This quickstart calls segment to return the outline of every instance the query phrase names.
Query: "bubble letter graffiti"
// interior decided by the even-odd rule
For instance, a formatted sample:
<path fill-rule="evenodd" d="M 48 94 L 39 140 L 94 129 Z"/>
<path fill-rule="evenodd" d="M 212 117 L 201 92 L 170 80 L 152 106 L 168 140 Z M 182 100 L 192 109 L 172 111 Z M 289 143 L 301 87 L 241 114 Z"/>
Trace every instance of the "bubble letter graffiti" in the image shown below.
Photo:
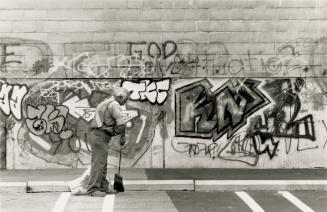
<path fill-rule="evenodd" d="M 60 134 L 60 139 L 66 139 L 71 137 L 73 133 L 69 130 L 64 132 L 65 119 L 68 113 L 68 107 L 60 105 L 55 107 L 52 105 L 40 105 L 36 107 L 31 105 L 27 105 L 27 115 L 26 124 L 29 130 L 34 134 L 39 136 L 44 134 L 48 134 L 52 132 L 56 134 Z"/>

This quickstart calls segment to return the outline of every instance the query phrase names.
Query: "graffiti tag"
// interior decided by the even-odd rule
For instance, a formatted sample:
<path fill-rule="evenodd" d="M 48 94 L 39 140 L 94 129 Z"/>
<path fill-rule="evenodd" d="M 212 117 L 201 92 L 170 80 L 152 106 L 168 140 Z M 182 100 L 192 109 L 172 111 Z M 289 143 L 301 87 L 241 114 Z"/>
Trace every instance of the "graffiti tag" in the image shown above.
<path fill-rule="evenodd" d="M 232 136 L 238 129 L 246 124 L 248 117 L 259 109 L 270 103 L 269 99 L 257 88 L 261 81 L 247 79 L 243 81 L 235 80 L 229 80 L 215 91 L 211 91 L 212 84 L 205 79 L 185 86 L 176 90 L 176 136 L 190 137 L 213 138 L 214 141 L 218 140 L 220 137 L 226 133 L 228 138 Z"/>
<path fill-rule="evenodd" d="M 143 80 L 139 82 L 125 81 L 122 82 L 122 87 L 123 87 L 132 92 L 130 98 L 132 100 L 137 100 L 141 101 L 148 100 L 150 103 L 155 104 L 163 104 L 166 100 L 168 96 L 168 92 L 170 87 L 170 81 L 169 79 L 165 79 L 160 81 L 147 80 Z"/>
<path fill-rule="evenodd" d="M 12 85 L 5 83 L 1 85 L 0 92 L 0 109 L 5 113 L 3 114 L 9 115 L 12 113 L 14 117 L 18 120 L 22 119 L 21 118 L 22 110 L 22 106 L 21 108 L 22 101 L 27 92 L 27 88 L 26 85 Z"/>
<path fill-rule="evenodd" d="M 69 109 L 69 113 L 74 117 L 78 119 L 82 118 L 88 122 L 92 120 L 94 117 L 96 108 L 94 108 L 90 107 L 90 105 L 88 99 L 84 98 L 85 99 L 81 99 L 77 96 L 74 96 L 61 103 Z"/>
<path fill-rule="evenodd" d="M 69 139 L 72 135 L 72 130 L 65 130 L 64 125 L 65 127 L 65 120 L 67 116 L 68 112 L 68 107 L 61 105 L 57 106 L 49 105 L 39 105 L 35 107 L 31 105 L 27 105 L 27 113 L 26 124 L 29 130 L 35 135 L 39 136 L 45 134 L 54 133 L 59 135 L 61 139 Z"/>

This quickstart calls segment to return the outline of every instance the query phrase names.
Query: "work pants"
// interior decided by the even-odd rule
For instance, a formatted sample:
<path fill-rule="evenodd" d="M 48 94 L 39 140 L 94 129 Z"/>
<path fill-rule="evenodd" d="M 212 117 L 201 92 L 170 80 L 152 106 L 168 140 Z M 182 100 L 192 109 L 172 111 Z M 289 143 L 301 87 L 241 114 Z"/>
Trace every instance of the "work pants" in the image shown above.
<path fill-rule="evenodd" d="M 92 153 L 91 154 L 91 163 L 90 180 L 88 186 L 87 193 L 91 193 L 96 190 L 107 192 L 109 188 L 109 183 L 107 179 L 106 180 L 107 172 L 107 163 L 108 151 L 108 147 L 111 137 L 102 130 L 100 129 L 92 129 L 87 137 L 90 139 L 91 149 Z"/>

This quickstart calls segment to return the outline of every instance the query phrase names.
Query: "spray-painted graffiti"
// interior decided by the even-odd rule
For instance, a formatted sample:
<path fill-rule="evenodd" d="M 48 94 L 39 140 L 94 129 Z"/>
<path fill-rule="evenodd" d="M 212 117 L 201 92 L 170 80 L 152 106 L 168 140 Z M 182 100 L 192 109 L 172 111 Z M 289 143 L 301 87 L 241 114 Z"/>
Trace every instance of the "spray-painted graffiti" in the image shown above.
<path fill-rule="evenodd" d="M 268 98 L 257 88 L 260 83 L 260 81 L 245 79 L 247 80 L 229 80 L 221 86 L 213 91 L 211 91 L 212 85 L 208 80 L 202 80 L 183 87 L 176 90 L 176 136 L 194 137 L 211 138 L 215 141 L 219 139 L 223 134 L 227 133 L 227 136 L 230 137 L 241 127 L 245 125 L 248 117 L 259 109 L 268 104 L 269 102 Z"/>
<path fill-rule="evenodd" d="M 302 138 L 306 139 L 315 140 L 315 132 L 314 123 L 312 115 L 307 115 L 303 117 L 298 119 L 299 114 L 301 109 L 301 101 L 298 95 L 301 91 L 304 85 L 304 79 L 298 78 L 294 80 L 284 79 L 267 82 L 265 84 L 263 87 L 269 94 L 275 103 L 272 107 L 265 111 L 263 113 L 264 120 L 262 120 L 262 116 L 258 116 L 254 117 L 251 121 L 250 128 L 251 131 L 258 131 L 268 133 L 275 137 L 281 137 Z"/>
<path fill-rule="evenodd" d="M 167 142 L 171 141 L 172 149 L 178 153 L 189 155 L 189 158 L 208 158 L 216 162 L 223 160 L 240 162 L 252 166 L 258 165 L 263 157 L 275 162 L 281 154 L 291 155 L 295 152 L 302 152 L 312 150 L 320 150 L 326 144 L 326 138 L 321 136 L 326 130 L 317 134 L 316 129 L 323 127 L 323 122 L 319 121 L 318 125 L 314 115 L 307 109 L 309 105 L 303 104 L 301 92 L 308 92 L 305 86 L 305 79 L 298 78 L 286 79 L 232 79 L 226 80 L 210 78 L 205 79 L 194 79 L 189 83 L 185 80 L 155 79 L 151 80 L 123 80 L 119 79 L 101 80 L 52 80 L 42 81 L 30 87 L 29 92 L 25 98 L 22 115 L 24 121 L 17 134 L 17 141 L 22 149 L 49 163 L 78 167 L 89 163 L 90 149 L 88 133 L 89 126 L 94 114 L 94 110 L 99 103 L 110 97 L 116 86 L 123 85 L 128 88 L 141 85 L 144 81 L 151 82 L 143 85 L 165 81 L 169 83 L 169 89 L 163 91 L 167 94 L 163 104 L 159 105 L 158 99 L 151 102 L 148 97 L 141 99 L 142 92 L 131 91 L 141 96 L 127 104 L 125 108 L 128 143 L 124 146 L 123 155 L 125 163 L 132 166 L 140 161 L 149 150 L 155 136 L 165 136 Z M 119 151 L 119 137 L 113 137 L 110 143 L 110 156 L 117 156 Z M 159 126 L 159 122 L 167 116 L 172 116 L 171 121 L 175 120 L 174 125 L 169 122 Z M 163 130 L 167 134 L 154 133 L 162 128 L 168 128 Z M 45 93 L 56 93 L 55 98 Z M 317 139 L 324 144 L 314 143 Z M 69 136 L 65 134 L 60 134 L 69 131 Z M 175 92 L 173 97 L 169 90 Z"/>
<path fill-rule="evenodd" d="M 170 81 L 169 79 L 166 79 L 157 81 L 149 80 L 144 80 L 137 82 L 127 81 L 123 81 L 121 86 L 132 92 L 130 96 L 131 100 L 137 100 L 141 101 L 148 100 L 150 103 L 155 104 L 163 104 L 166 100 L 168 96 L 168 92 L 170 87 Z"/>
<path fill-rule="evenodd" d="M 324 116 L 327 104 L 326 79 L 318 77 L 327 75 L 325 57 L 325 39 L 298 39 L 285 43 L 264 43 L 260 47 L 247 43 L 240 45 L 239 43 L 214 41 L 209 43 L 201 43 L 189 39 L 167 40 L 162 42 L 148 41 L 122 43 L 98 42 L 76 42 L 63 44 L 63 55 L 54 56 L 47 44 L 33 40 L 2 38 L 0 42 L 1 52 L 0 70 L 2 75 L 16 77 L 14 70 L 18 70 L 28 77 L 43 78 L 42 82 L 35 79 L 27 80 L 30 86 L 2 83 L 0 93 L 0 109 L 8 118 L 9 137 L 16 137 L 20 148 L 49 163 L 75 167 L 88 163 L 90 150 L 88 129 L 97 105 L 111 96 L 116 87 L 123 86 L 131 91 L 131 99 L 124 109 L 128 141 L 123 150 L 124 162 L 131 166 L 141 161 L 145 164 L 143 156 L 151 157 L 149 151 L 154 138 L 158 138 L 156 145 L 162 147 L 163 160 L 167 160 L 165 145 L 158 143 L 171 141 L 172 149 L 179 153 L 188 154 L 193 158 L 209 157 L 219 164 L 220 160 L 237 161 L 253 166 L 259 163 L 259 159 L 264 157 L 273 163 L 282 153 L 291 156 L 295 152 L 303 152 L 327 147 L 326 135 L 324 122 L 316 117 Z M 120 138 L 114 137 L 110 143 L 110 156 L 118 156 Z M 19 125 L 19 129 L 14 136 L 9 133 Z M 250 79 L 255 76 L 261 79 Z M 30 59 L 25 56 L 30 53 Z M 262 78 L 273 76 L 277 78 Z"/>
<path fill-rule="evenodd" d="M 177 48 L 177 44 L 173 41 L 169 40 L 164 42 L 161 44 L 156 43 L 158 42 L 153 42 L 147 43 L 146 41 L 140 42 L 130 42 L 128 43 L 129 47 L 129 54 L 132 55 L 136 54 L 140 55 L 141 58 L 143 54 L 153 58 L 158 58 L 163 57 L 161 58 L 166 59 L 175 54 Z"/>
<path fill-rule="evenodd" d="M 254 147 L 255 150 L 258 155 L 262 154 L 267 153 L 270 159 L 271 159 L 275 156 L 279 143 L 279 141 L 275 141 L 273 136 L 272 135 L 268 133 L 265 133 L 258 131 L 256 132 L 255 132 L 253 136 L 255 137 L 252 143 L 253 143 Z"/>
<path fill-rule="evenodd" d="M 23 150 L 49 163 L 53 163 L 73 167 L 81 166 L 90 163 L 90 150 L 89 137 L 90 121 L 93 119 L 96 106 L 107 98 L 111 97 L 114 87 L 120 84 L 120 80 L 80 80 L 74 84 L 71 80 L 61 80 L 51 81 L 43 81 L 30 87 L 30 91 L 23 106 L 24 124 L 19 128 L 18 135 L 18 143 Z M 123 108 L 124 118 L 127 128 L 127 132 L 126 137 L 128 142 L 124 146 L 123 152 L 124 162 L 132 166 L 140 159 L 151 144 L 157 119 L 157 114 L 158 109 L 153 107 L 149 102 L 131 101 Z M 109 154 L 113 156 L 118 156 L 119 148 L 119 136 L 111 138 Z M 56 94 L 55 98 L 43 94 L 50 91 Z"/>
<path fill-rule="evenodd" d="M 66 106 L 69 110 L 69 114 L 71 114 L 74 118 L 78 119 L 82 118 L 86 121 L 89 122 L 94 118 L 95 114 L 95 108 L 91 108 L 87 98 L 81 99 L 77 96 L 74 96 L 64 101 L 62 104 Z"/>
<path fill-rule="evenodd" d="M 296 75 L 307 76 L 309 68 L 309 60 L 305 55 L 307 53 L 299 51 L 299 47 L 295 46 L 291 43 L 287 43 L 275 48 L 273 53 L 264 56 L 261 50 L 260 53 L 253 53 L 250 49 L 246 50 L 241 54 L 238 53 L 234 55 L 223 42 L 212 42 L 209 44 L 200 44 L 191 40 L 184 39 L 176 42 L 172 41 L 166 41 L 161 44 L 154 42 L 131 42 L 128 47 L 129 51 L 129 55 L 136 55 L 144 61 L 144 67 L 147 73 L 161 73 L 157 76 L 214 76 L 218 75 L 229 76 L 249 75 L 254 76 L 260 74 L 265 76 L 278 75 L 283 76 L 288 75 Z M 149 72 L 150 68 L 153 71 Z"/>
<path fill-rule="evenodd" d="M 254 166 L 258 163 L 259 157 L 258 153 L 257 152 L 254 148 L 254 144 L 256 141 L 255 137 L 253 137 L 249 136 L 246 132 L 240 132 L 236 134 L 235 134 L 223 148 L 219 153 L 219 158 L 221 158 L 225 160 L 233 161 L 237 161 L 245 163 L 249 165 Z M 259 142 L 257 146 L 261 145 L 260 144 Z"/>
<path fill-rule="evenodd" d="M 178 152 L 189 152 L 190 155 L 197 155 L 202 152 L 208 155 L 212 158 L 219 158 L 232 161 L 240 161 L 252 166 L 254 166 L 258 163 L 260 155 L 267 154 L 270 159 L 275 158 L 282 142 L 285 143 L 285 150 L 288 155 L 293 142 L 297 142 L 296 151 L 301 151 L 320 148 L 317 144 L 308 145 L 308 141 L 302 148 L 301 145 L 305 140 L 312 141 L 316 141 L 315 124 L 313 116 L 310 114 L 299 115 L 303 109 L 300 97 L 302 92 L 308 92 L 305 88 L 305 80 L 301 78 L 293 79 L 278 79 L 262 81 L 260 86 L 251 86 L 246 80 L 242 81 L 237 81 L 228 85 L 234 85 L 234 87 L 225 85 L 228 83 L 214 85 L 207 80 L 198 81 L 176 89 L 176 136 L 188 137 L 211 138 L 216 143 L 220 130 L 225 128 L 218 126 L 228 126 L 229 130 L 221 131 L 227 134 L 228 141 L 224 144 L 218 142 L 215 146 L 219 146 L 214 155 L 208 154 L 211 152 L 208 143 L 204 146 L 193 144 L 185 144 L 183 151 L 179 150 L 176 146 L 180 146 L 184 144 L 183 142 L 173 144 L 173 148 Z M 263 103 L 254 109 L 256 112 L 260 108 L 264 108 L 253 116 L 244 114 L 246 106 L 244 99 L 249 100 L 255 104 L 255 96 Z M 225 91 L 224 98 L 220 97 L 221 91 Z M 243 117 L 243 122 L 239 117 Z M 241 132 L 237 131 L 242 128 Z M 236 127 L 234 131 L 232 127 Z"/>
<path fill-rule="evenodd" d="M 98 90 L 113 90 L 116 85 L 111 83 L 107 81 L 97 81 L 91 80 L 87 83 L 81 80 L 62 80 L 58 81 L 54 80 L 50 80 L 48 81 L 52 83 L 52 86 L 49 88 L 58 90 L 62 88 L 62 89 L 66 88 L 73 89 L 77 90 L 84 89 L 90 93 L 93 91 Z"/>
<path fill-rule="evenodd" d="M 197 155 L 203 154 L 203 155 L 211 158 L 214 159 L 218 157 L 221 150 L 222 144 L 216 143 L 211 143 L 209 144 L 201 142 L 190 143 L 188 142 L 178 142 L 172 141 L 171 144 L 172 144 L 172 148 L 177 152 L 182 153 L 188 153 L 190 157 L 199 156 Z"/>
<path fill-rule="evenodd" d="M 61 60 L 55 58 L 53 62 L 53 67 L 49 71 L 49 75 L 53 77 L 59 76 L 63 76 L 67 78 L 98 78 L 103 77 L 107 78 L 110 77 L 110 68 L 109 59 L 107 62 L 107 57 L 103 58 L 96 55 L 90 55 L 87 51 L 80 54 L 71 58 L 67 57 Z"/>
<path fill-rule="evenodd" d="M 233 161 L 240 161 L 253 166 L 257 164 L 260 155 L 267 154 L 271 160 L 277 156 L 278 150 L 282 142 L 286 144 L 286 154 L 288 154 L 293 139 L 297 141 L 297 151 L 301 151 L 318 148 L 317 143 L 310 146 L 299 147 L 304 140 L 315 141 L 316 137 L 314 120 L 312 114 L 299 115 L 303 108 L 300 97 L 301 92 L 307 92 L 305 89 L 305 80 L 301 78 L 293 79 L 278 79 L 262 81 L 259 87 L 259 81 L 237 80 L 231 80 L 216 85 L 206 80 L 197 81 L 182 87 L 175 90 L 176 94 L 176 136 L 206 138 L 212 138 L 215 143 L 225 133 L 227 133 L 228 142 L 223 145 L 219 141 L 214 147 L 220 146 L 213 156 L 207 143 L 205 146 L 180 142 L 173 145 L 173 149 L 179 152 L 187 152 L 187 148 L 190 155 L 196 155 L 203 152 L 213 158 L 220 158 Z M 176 146 L 184 145 L 184 149 L 180 151 Z M 247 107 L 248 102 L 253 104 L 253 113 L 251 107 Z M 262 110 L 258 112 L 259 108 L 263 108 Z M 257 115 L 252 115 L 255 111 Z M 242 132 L 237 131 L 242 128 Z M 248 115 L 245 113 L 249 111 Z"/>
<path fill-rule="evenodd" d="M 0 72 L 15 72 L 18 70 L 30 71 L 33 75 L 37 75 L 44 72 L 48 71 L 51 65 L 52 51 L 46 43 L 40 41 L 16 38 L 0 38 L 0 53 L 1 57 L 0 62 Z"/>
<path fill-rule="evenodd" d="M 34 71 L 32 76 L 46 72 L 51 79 L 56 77 L 75 78 L 141 78 L 164 77 L 188 77 L 231 76 L 249 76 L 253 77 L 262 76 L 266 77 L 273 76 L 299 76 L 304 77 L 324 75 L 325 71 L 317 71 L 315 67 L 321 63 L 319 59 L 314 59 L 308 54 L 316 55 L 319 47 L 315 48 L 313 40 L 296 40 L 296 42 L 283 43 L 269 48 L 256 51 L 249 49 L 242 49 L 237 53 L 230 50 L 237 48 L 236 44 L 228 44 L 234 46 L 227 46 L 227 44 L 222 42 L 212 42 L 208 44 L 203 44 L 187 39 L 183 39 L 175 41 L 169 40 L 159 43 L 154 41 L 150 42 L 145 41 L 122 43 L 117 44 L 106 41 L 92 43 L 86 42 L 66 43 L 64 44 L 65 53 L 63 58 L 52 57 L 52 53 L 32 64 L 35 69 L 42 71 Z M 46 52 L 48 47 L 44 46 L 41 52 L 42 56 Z M 306 47 L 299 46 L 298 42 L 308 43 Z M 8 60 L 11 64 L 19 64 L 14 60 Z M 119 54 L 114 50 L 119 48 Z M 40 45 L 44 43 L 39 42 Z"/>
<path fill-rule="evenodd" d="M 258 162 L 260 154 L 267 154 L 269 157 L 271 159 L 277 155 L 276 153 L 278 149 L 279 141 L 275 141 L 273 137 L 270 137 L 264 134 L 251 134 L 244 132 L 238 132 L 231 137 L 226 144 L 219 142 L 208 143 L 204 142 L 197 142 L 193 143 L 185 142 L 180 142 L 172 141 L 172 147 L 176 152 L 183 153 L 188 153 L 190 157 L 203 156 L 208 157 L 212 159 L 216 159 L 218 158 L 231 161 L 237 161 L 245 163 L 254 167 Z"/>
<path fill-rule="evenodd" d="M 60 139 L 69 139 L 72 135 L 72 131 L 64 129 L 65 124 L 65 120 L 67 116 L 68 112 L 68 107 L 61 105 L 55 107 L 52 105 L 39 105 L 35 107 L 31 105 L 27 105 L 27 114 L 26 123 L 27 127 L 33 134 L 38 136 L 51 133 L 59 134 Z"/>
<path fill-rule="evenodd" d="M 251 75 L 254 73 L 260 73 L 266 75 L 292 75 L 297 72 L 298 73 L 302 72 L 303 76 L 309 67 L 304 63 L 299 60 L 298 55 L 294 55 L 293 52 L 287 55 L 283 55 L 285 47 L 283 47 L 277 52 L 278 56 L 266 57 L 260 56 L 252 54 L 250 50 L 247 51 L 246 56 L 240 58 L 234 57 L 229 57 L 224 62 L 217 65 L 213 62 L 210 68 L 213 74 L 224 74 L 237 76 L 238 75 Z M 208 56 L 206 56 L 205 61 L 208 61 Z"/>
<path fill-rule="evenodd" d="M 182 40 L 177 42 L 169 40 L 160 44 L 153 42 L 149 43 L 145 41 L 141 42 L 130 42 L 128 47 L 129 51 L 129 55 L 133 55 L 141 61 L 143 65 L 142 68 L 143 68 L 141 77 L 147 76 L 154 77 L 164 77 L 179 76 L 183 77 L 195 75 L 197 67 L 200 67 L 199 62 L 199 58 L 196 53 L 189 49 L 196 49 L 193 47 L 189 48 L 188 41 L 184 41 Z M 178 45 L 180 46 L 178 49 Z M 133 75 L 135 76 L 135 72 Z M 183 44 L 176 44 L 181 43 Z"/>
<path fill-rule="evenodd" d="M 52 98 L 55 102 L 59 103 L 61 100 L 61 96 L 59 92 L 57 91 L 63 90 L 69 92 L 85 93 L 85 91 L 87 95 L 91 95 L 94 92 L 102 92 L 106 93 L 110 92 L 119 86 L 120 82 L 118 81 L 114 83 L 107 81 L 98 81 L 92 80 L 85 82 L 82 80 L 60 80 L 58 81 L 54 80 L 51 80 L 47 81 L 47 86 L 41 88 L 41 93 L 40 95 L 45 98 Z M 79 99 L 75 99 L 77 98 L 73 96 L 71 100 L 67 100 L 65 101 L 70 101 L 79 102 Z M 82 105 L 87 106 L 88 104 L 85 99 L 84 101 L 83 99 Z"/>
<path fill-rule="evenodd" d="M 0 82 L 1 87 L 0 88 L 0 109 L 5 113 L 3 114 L 8 115 L 13 114 L 14 117 L 19 120 L 21 119 L 22 109 L 22 103 L 23 99 L 27 92 L 27 88 L 26 85 L 18 85 L 3 83 Z"/>
<path fill-rule="evenodd" d="M 48 44 L 40 41 L 15 38 L 0 38 L 0 56 L 1 54 L 0 69 L 3 73 L 18 70 L 24 70 L 23 77 L 44 76 L 48 77 L 83 78 L 123 78 L 168 77 L 185 77 L 189 76 L 196 77 L 222 76 L 267 77 L 273 76 L 288 77 L 292 76 L 296 77 L 325 76 L 327 72 L 324 63 L 324 42 L 325 38 L 315 40 L 308 38 L 301 38 L 287 42 L 268 46 L 254 51 L 251 46 L 244 48 L 238 44 L 213 41 L 207 44 L 188 39 L 172 40 L 167 40 L 160 43 L 156 41 L 142 41 L 122 43 L 113 43 L 109 41 L 93 42 L 82 41 L 63 44 L 64 54 L 60 57 L 54 56 Z M 6 76 L 18 77 L 13 73 L 12 75 L 6 73 Z M 320 85 L 324 85 L 323 81 L 316 79 Z"/>
<path fill-rule="evenodd" d="M 109 57 L 105 55 L 92 55 L 88 52 L 84 52 L 80 54 L 71 58 L 66 56 L 62 61 L 55 59 L 53 66 L 49 71 L 50 76 L 54 78 L 58 76 L 65 76 L 65 78 L 139 78 L 143 78 L 149 75 L 153 75 L 156 70 L 152 68 L 150 69 L 146 66 L 146 62 L 144 58 L 137 55 L 129 55 L 121 54 L 117 56 Z"/>

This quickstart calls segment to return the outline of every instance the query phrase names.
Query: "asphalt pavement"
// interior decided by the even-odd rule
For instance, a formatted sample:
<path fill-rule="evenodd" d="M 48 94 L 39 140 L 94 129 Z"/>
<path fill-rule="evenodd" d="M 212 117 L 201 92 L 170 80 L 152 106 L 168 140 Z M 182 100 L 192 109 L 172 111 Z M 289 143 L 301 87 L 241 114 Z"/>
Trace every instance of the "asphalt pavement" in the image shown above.
<path fill-rule="evenodd" d="M 251 190 L 327 190 L 327 169 L 152 169 L 129 168 L 121 170 L 121 175 L 123 176 L 125 187 L 127 191 L 181 191 L 185 190 L 192 191 L 226 191 Z M 0 191 L 43 192 L 62 192 L 69 191 L 68 182 L 81 176 L 86 169 L 44 169 L 40 170 L 0 170 Z M 116 169 L 108 169 L 108 177 L 113 180 Z"/>
<path fill-rule="evenodd" d="M 93 212 L 157 212 L 211 212 L 215 211 L 224 212 L 249 212 L 253 211 L 258 212 L 296 212 L 300 211 L 311 212 L 326 212 L 327 204 L 327 191 L 234 191 L 216 192 L 172 191 L 168 192 L 164 191 L 142 191 L 140 192 L 126 192 L 104 197 L 74 196 L 67 192 L 28 193 L 18 195 L 12 192 L 8 193 L 1 193 L 0 204 L 1 212 Z"/>

